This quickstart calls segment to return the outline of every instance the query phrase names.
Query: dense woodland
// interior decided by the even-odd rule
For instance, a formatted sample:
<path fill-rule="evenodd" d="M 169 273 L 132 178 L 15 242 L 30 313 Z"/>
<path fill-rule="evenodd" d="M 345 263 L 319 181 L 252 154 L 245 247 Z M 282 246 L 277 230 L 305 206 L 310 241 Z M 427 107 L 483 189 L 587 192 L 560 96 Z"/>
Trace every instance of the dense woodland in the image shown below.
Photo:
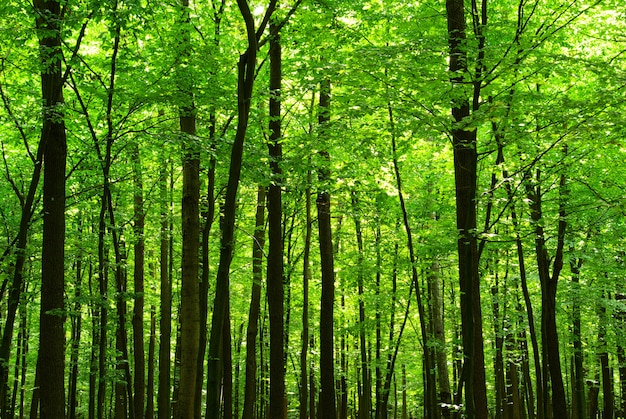
<path fill-rule="evenodd" d="M 569 419 L 626 417 L 626 251 L 626 13 L 621 0 L 448 0 L 444 1 L 338 0 L 3 0 L 0 5 L 0 228 L 0 418 L 86 419 L 291 418 L 424 418 Z"/>

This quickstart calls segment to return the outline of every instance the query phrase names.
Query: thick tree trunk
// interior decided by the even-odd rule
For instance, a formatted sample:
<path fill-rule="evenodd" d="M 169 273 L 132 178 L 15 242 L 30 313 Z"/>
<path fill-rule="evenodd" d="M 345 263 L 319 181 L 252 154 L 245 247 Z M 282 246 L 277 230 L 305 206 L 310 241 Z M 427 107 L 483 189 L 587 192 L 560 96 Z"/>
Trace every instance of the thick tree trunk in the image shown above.
<path fill-rule="evenodd" d="M 200 337 L 199 266 L 200 215 L 199 211 L 200 191 L 200 160 L 195 138 L 196 132 L 196 113 L 193 90 L 193 76 L 188 73 L 187 67 L 183 65 L 179 70 L 180 74 L 178 80 L 184 98 L 180 110 L 180 130 L 183 136 L 183 179 L 182 202 L 182 266 L 180 315 L 179 320 L 181 341 L 180 352 L 181 358 L 178 404 L 175 419 L 193 419 L 195 414 L 196 380 Z M 189 0 L 182 0 L 183 21 L 181 23 L 181 41 L 185 46 L 183 61 L 189 60 L 191 26 L 189 15 Z"/>
<path fill-rule="evenodd" d="M 327 166 L 317 170 L 322 190 L 318 193 L 316 202 L 318 217 L 318 226 L 322 280 L 320 315 L 320 390 L 318 419 L 333 419 L 337 417 L 335 390 L 334 367 L 334 322 L 333 318 L 334 304 L 334 261 L 331 226 L 330 195 L 327 184 L 330 180 L 330 170 Z M 329 80 L 325 79 L 320 85 L 319 113 L 318 118 L 321 136 L 324 136 L 328 131 L 328 124 L 330 120 L 330 99 L 331 85 Z M 320 154 L 324 164 L 329 164 L 330 157 L 327 150 L 323 149 Z"/>
<path fill-rule="evenodd" d="M 269 247 L 267 263 L 267 297 L 269 313 L 270 335 L 270 417 L 275 419 L 286 418 L 285 382 L 284 327 L 284 293 L 283 284 L 284 278 L 282 212 L 282 175 L 281 162 L 282 158 L 281 133 L 281 88 L 282 70 L 280 36 L 278 27 L 271 23 L 270 28 L 270 80 L 269 121 L 270 138 L 268 143 L 269 159 L 272 178 L 268 190 L 268 233 Z"/>
<path fill-rule="evenodd" d="M 197 361 L 199 348 L 199 288 L 198 284 L 199 262 L 198 258 L 199 244 L 199 185 L 199 158 L 197 152 L 187 149 L 184 159 L 183 166 L 182 228 L 183 243 L 182 260 L 182 282 L 180 318 L 181 336 L 181 366 L 180 370 L 178 418 L 194 418 L 196 374 Z M 180 119 L 181 131 L 190 137 L 195 136 L 195 118 L 192 108 L 183 109 L 183 114 Z M 194 147 L 188 143 L 186 147 Z"/>
<path fill-rule="evenodd" d="M 452 117 L 457 126 L 452 129 L 454 156 L 456 199 L 456 223 L 459 233 L 458 244 L 458 263 L 460 291 L 464 368 L 465 400 L 466 415 L 470 419 L 488 417 L 482 332 L 482 319 L 480 303 L 480 281 L 478 267 L 478 251 L 476 234 L 476 208 L 475 204 L 477 181 L 477 172 L 476 129 L 464 129 L 460 124 L 470 115 L 469 98 L 459 93 L 452 101 Z M 463 89 L 463 78 L 468 69 L 465 45 L 466 31 L 464 5 L 463 0 L 446 0 L 448 28 L 448 38 L 450 54 L 449 67 L 452 85 L 457 92 Z"/>
<path fill-rule="evenodd" d="M 41 80 L 43 105 L 43 124 L 40 141 L 44 148 L 43 218 L 42 269 L 39 351 L 38 366 L 39 370 L 41 398 L 41 419 L 57 419 L 65 417 L 65 360 L 64 299 L 65 283 L 64 279 L 65 207 L 66 130 L 61 109 L 63 102 L 63 79 L 61 69 L 61 34 L 60 30 L 61 12 L 60 2 L 36 0 L 34 4 L 37 14 L 37 26 L 40 38 L 39 42 L 42 63 Z"/>

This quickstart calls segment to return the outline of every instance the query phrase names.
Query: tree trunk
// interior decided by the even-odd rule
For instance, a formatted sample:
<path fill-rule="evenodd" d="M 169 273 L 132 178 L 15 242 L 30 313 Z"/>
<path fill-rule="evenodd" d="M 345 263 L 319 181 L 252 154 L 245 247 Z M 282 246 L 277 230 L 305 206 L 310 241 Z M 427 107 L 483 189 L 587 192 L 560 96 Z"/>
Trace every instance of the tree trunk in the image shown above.
<path fill-rule="evenodd" d="M 236 201 L 242 163 L 243 146 L 247 129 L 256 62 L 257 46 L 257 40 L 254 27 L 254 20 L 246 0 L 238 0 L 238 4 L 244 20 L 248 37 L 248 47 L 245 53 L 241 55 L 238 65 L 238 122 L 231 153 L 229 174 L 223 211 L 222 233 L 219 264 L 217 273 L 211 333 L 210 331 L 207 394 L 207 419 L 218 419 L 220 410 L 220 397 L 223 374 L 222 356 L 223 348 L 223 330 L 227 316 L 227 309 L 229 298 L 229 273 L 234 247 L 234 230 L 236 213 Z"/>
<path fill-rule="evenodd" d="M 303 291 L 302 314 L 302 330 L 301 341 L 300 364 L 299 413 L 299 419 L 306 419 L 314 416 L 314 410 L 310 410 L 308 400 L 308 388 L 309 384 L 308 375 L 308 362 L 307 357 L 309 349 L 309 284 L 311 277 L 310 256 L 310 252 L 312 232 L 311 205 L 311 192 L 310 188 L 311 180 L 311 172 L 309 168 L 307 172 L 307 186 L 305 190 L 305 232 L 303 256 Z"/>
<path fill-rule="evenodd" d="M 441 409 L 441 416 L 445 418 L 450 418 L 450 406 L 452 403 L 452 395 L 450 387 L 446 346 L 445 339 L 445 331 L 443 305 L 443 299 L 441 289 L 441 279 L 439 274 L 440 266 L 436 256 L 430 267 L 428 280 L 430 285 L 432 300 L 431 302 L 434 337 L 437 343 L 435 350 L 435 358 L 437 371 L 438 387 L 438 404 Z"/>
<path fill-rule="evenodd" d="M 413 235 L 409 220 L 409 216 L 404 197 L 397 150 L 395 130 L 395 124 L 391 102 L 387 103 L 392 145 L 392 158 L 396 183 L 402 216 L 407 239 L 407 246 L 409 253 L 409 259 L 411 264 L 412 282 L 412 289 L 415 289 L 416 298 L 418 306 L 419 319 L 423 350 L 424 391 L 424 411 L 426 417 L 437 419 L 441 413 L 437 407 L 436 381 L 434 360 L 432 347 L 429 343 L 429 334 L 426 322 L 426 309 L 422 297 L 421 288 L 418 279 L 417 264 L 417 259 L 413 242 Z"/>
<path fill-rule="evenodd" d="M 209 238 L 215 216 L 215 174 L 217 161 L 215 152 L 216 146 L 216 131 L 217 119 L 215 106 L 211 105 L 209 113 L 209 130 L 210 154 L 207 175 L 207 186 L 206 209 L 202 214 L 204 221 L 201 234 L 202 238 L 202 268 L 201 279 L 199 288 L 200 292 L 199 300 L 200 308 L 200 337 L 197 368 L 195 406 L 195 417 L 201 417 L 202 405 L 202 397 L 204 378 L 204 364 L 207 353 L 208 317 L 209 274 L 210 270 L 209 257 Z M 219 7 L 215 8 L 213 17 L 214 25 L 213 45 L 218 49 L 220 45 L 221 22 L 225 4 L 225 0 L 221 0 Z"/>
<path fill-rule="evenodd" d="M 64 326 L 65 314 L 64 299 L 65 283 L 64 279 L 65 205 L 66 131 L 61 108 L 64 102 L 63 95 L 63 78 L 61 70 L 61 7 L 58 1 L 35 0 L 34 4 L 37 14 L 36 24 L 39 31 L 39 41 L 42 65 L 41 77 L 42 97 L 44 105 L 43 114 L 43 124 L 40 141 L 44 146 L 43 222 L 42 265 L 39 353 L 38 363 L 41 395 L 41 419 L 56 419 L 65 417 L 65 388 L 64 384 L 65 352 L 65 333 Z"/>
<path fill-rule="evenodd" d="M 167 182 L 168 176 L 167 163 L 167 159 L 164 159 L 160 169 L 159 179 L 160 215 L 161 220 L 160 233 L 160 313 L 159 327 L 160 333 L 159 347 L 158 398 L 157 402 L 158 410 L 158 419 L 169 419 L 171 410 L 170 400 L 171 372 L 170 354 L 171 330 L 171 285 L 169 271 L 170 224 L 169 209 L 168 187 Z"/>
<path fill-rule="evenodd" d="M 284 293 L 283 284 L 284 278 L 282 212 L 282 173 L 281 162 L 282 158 L 281 133 L 281 88 L 282 70 L 280 36 L 278 28 L 273 22 L 270 26 L 270 77 L 269 126 L 270 136 L 268 144 L 269 158 L 272 179 L 268 188 L 268 233 L 269 247 L 267 263 L 267 297 L 269 313 L 270 331 L 270 417 L 275 419 L 286 418 L 285 384 L 284 329 Z"/>
<path fill-rule="evenodd" d="M 181 41 L 185 47 L 182 59 L 184 63 L 179 69 L 178 83 L 184 97 L 180 109 L 180 130 L 183 136 L 183 179 L 182 202 L 182 266 L 180 315 L 179 319 L 181 343 L 180 350 L 181 359 L 178 403 L 176 419 L 193 419 L 195 414 L 196 380 L 200 337 L 199 332 L 200 315 L 199 290 L 199 254 L 200 224 L 199 220 L 200 180 L 199 173 L 200 159 L 195 137 L 196 133 L 196 111 L 194 102 L 193 79 L 186 66 L 189 60 L 191 24 L 189 14 L 189 0 L 182 0 Z"/>
<path fill-rule="evenodd" d="M 76 263 L 75 268 L 76 272 L 75 277 L 75 291 L 74 295 L 75 301 L 71 318 L 71 330 L 70 372 L 68 383 L 68 419 L 76 419 L 76 409 L 78 404 L 77 395 L 79 352 L 81 338 L 82 320 L 82 315 L 81 294 L 83 266 L 82 265 L 82 254 L 79 254 Z M 79 218 L 78 239 L 82 241 L 82 223 Z"/>
<path fill-rule="evenodd" d="M 602 383 L 603 406 L 602 415 L 602 419 L 614 419 L 614 400 L 613 377 L 612 371 L 609 365 L 609 358 L 607 338 L 606 333 L 607 319 L 605 301 L 603 301 L 606 297 L 603 292 L 602 299 L 598 303 L 598 356 L 600 364 Z"/>
<path fill-rule="evenodd" d="M 535 246 L 539 275 L 542 291 L 542 329 L 544 358 L 547 363 L 544 367 L 544 375 L 546 369 L 549 371 L 552 391 L 552 408 L 553 412 L 563 418 L 567 419 L 568 412 L 561 370 L 558 336 L 558 331 L 556 321 L 556 294 L 558 280 L 563 263 L 563 248 L 566 225 L 566 215 L 563 208 L 563 202 L 560 203 L 558 227 L 557 246 L 554 258 L 552 275 L 550 275 L 550 260 L 547 250 L 544 229 L 540 221 L 543 217 L 542 206 L 541 179 L 540 172 L 538 169 L 535 181 L 537 185 L 533 186 L 526 182 L 526 189 L 531 210 L 531 217 L 535 225 Z M 565 182 L 565 176 L 562 175 L 560 181 L 560 190 L 564 194 Z"/>
<path fill-rule="evenodd" d="M 128 343 L 126 326 L 127 308 L 125 297 L 127 294 L 127 275 L 124 268 L 126 261 L 126 255 L 121 242 L 120 245 L 116 245 L 116 266 L 115 270 L 116 288 L 116 302 L 117 324 L 115 339 L 116 357 L 116 378 L 114 386 L 115 388 L 115 419 L 122 419 L 133 418 L 132 401 L 132 391 L 126 391 L 131 387 L 128 351 L 127 347 Z M 119 242 L 113 229 L 114 242 Z M 112 220 L 110 225 L 115 226 L 115 224 Z"/>
<path fill-rule="evenodd" d="M 572 276 L 573 295 L 572 312 L 573 356 L 573 389 L 572 393 L 573 397 L 572 406 L 573 404 L 572 419 L 585 419 L 585 386 L 583 366 L 583 360 L 584 354 L 582 345 L 581 314 L 582 291 L 580 287 L 580 269 L 582 265 L 582 259 L 575 260 L 573 257 L 570 261 L 570 268 Z"/>
<path fill-rule="evenodd" d="M 318 176 L 322 188 L 318 193 L 316 202 L 318 217 L 318 225 L 322 282 L 320 318 L 320 391 L 318 419 L 333 419 L 337 418 L 335 391 L 334 366 L 334 324 L 333 320 L 334 302 L 334 261 L 331 226 L 330 194 L 328 190 L 328 184 L 330 180 L 330 168 L 323 167 L 318 170 Z M 327 135 L 330 118 L 330 95 L 331 87 L 330 80 L 326 79 L 320 85 L 319 111 L 318 120 L 321 136 Z M 327 149 L 323 148 L 319 153 L 325 165 L 329 165 L 330 156 Z"/>
<path fill-rule="evenodd" d="M 133 330 L 134 384 L 134 419 L 143 419 L 145 399 L 145 362 L 143 333 L 144 333 L 143 321 L 144 309 L 144 235 L 145 217 L 143 203 L 143 185 L 140 153 L 138 144 L 136 142 L 131 151 L 131 157 L 133 164 L 134 202 L 134 224 L 133 229 L 135 237 L 134 250 L 134 266 L 133 277 L 135 297 L 132 322 Z"/>
<path fill-rule="evenodd" d="M 367 341 L 366 337 L 364 291 L 364 276 L 363 271 L 364 255 L 361 222 L 359 212 L 360 211 L 357 192 L 352 190 L 352 211 L 354 220 L 358 254 L 357 267 L 358 271 L 357 278 L 357 286 L 359 306 L 359 334 L 360 364 L 362 385 L 362 389 L 359 399 L 359 419 L 369 419 L 372 410 L 370 368 L 368 360 Z"/>
<path fill-rule="evenodd" d="M 478 268 L 478 251 L 476 234 L 476 209 L 475 204 L 477 181 L 477 172 L 476 129 L 467 129 L 461 126 L 463 119 L 470 116 L 469 98 L 460 93 L 452 102 L 452 117 L 457 126 L 452 129 L 454 157 L 456 200 L 456 223 L 459 234 L 457 243 L 460 292 L 464 367 L 465 399 L 465 407 L 467 418 L 488 418 L 482 331 L 482 319 L 480 303 L 480 280 Z M 463 79 L 468 70 L 465 46 L 466 33 L 464 5 L 463 0 L 446 0 L 448 30 L 448 38 L 450 54 L 449 67 L 452 85 L 455 91 L 463 89 Z M 474 96 L 477 90 L 475 84 Z"/>
<path fill-rule="evenodd" d="M 265 187 L 259 186 L 257 192 L 257 203 L 255 227 L 253 242 L 252 279 L 252 295 L 251 295 L 246 336 L 246 350 L 244 403 L 242 419 L 252 419 L 254 416 L 256 397 L 257 362 L 256 355 L 258 327 L 258 323 L 260 315 L 260 309 L 262 274 L 263 262 L 262 264 L 265 230 Z"/>
<path fill-rule="evenodd" d="M 148 419 L 154 419 L 154 383 L 155 375 L 154 370 L 155 358 L 156 336 L 156 307 L 152 304 L 150 312 L 150 332 L 148 352 L 148 359 L 146 399 L 146 404 L 145 417 Z"/>

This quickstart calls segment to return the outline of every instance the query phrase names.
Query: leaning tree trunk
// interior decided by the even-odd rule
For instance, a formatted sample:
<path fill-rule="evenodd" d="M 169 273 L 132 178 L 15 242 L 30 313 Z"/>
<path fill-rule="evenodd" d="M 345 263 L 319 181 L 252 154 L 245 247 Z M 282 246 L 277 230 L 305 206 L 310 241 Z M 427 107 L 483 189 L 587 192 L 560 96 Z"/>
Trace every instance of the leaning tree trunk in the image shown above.
<path fill-rule="evenodd" d="M 234 141 L 231 150 L 230 167 L 223 212 L 222 232 L 219 263 L 217 272 L 212 324 L 209 342 L 209 351 L 207 393 L 207 418 L 216 419 L 220 417 L 220 398 L 223 374 L 223 331 L 226 321 L 229 296 L 229 273 L 234 247 L 234 235 L 236 204 L 237 195 L 242 164 L 243 148 L 248 122 L 255 73 L 257 49 L 257 38 L 255 33 L 253 17 L 246 0 L 238 0 L 238 4 L 245 23 L 248 39 L 248 47 L 245 53 L 241 55 L 238 65 L 238 122 Z"/>
<path fill-rule="evenodd" d="M 42 269 L 39 352 L 38 364 L 40 383 L 40 418 L 45 419 L 57 419 L 65 417 L 65 398 L 64 373 L 65 365 L 64 294 L 65 288 L 64 271 L 65 217 L 65 175 L 67 147 L 66 142 L 66 131 L 61 108 L 63 104 L 63 78 L 61 68 L 61 11 L 60 2 L 37 0 L 34 3 L 37 14 L 36 22 L 40 37 L 39 41 L 42 64 L 41 79 L 43 110 L 43 124 L 40 141 L 44 146 L 43 220 Z"/>

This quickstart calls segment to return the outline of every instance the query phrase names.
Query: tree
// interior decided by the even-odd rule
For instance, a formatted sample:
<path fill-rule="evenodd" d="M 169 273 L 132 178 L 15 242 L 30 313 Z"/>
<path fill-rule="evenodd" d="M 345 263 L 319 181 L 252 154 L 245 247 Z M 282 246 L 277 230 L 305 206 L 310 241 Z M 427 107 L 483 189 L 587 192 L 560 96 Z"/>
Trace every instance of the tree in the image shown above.
<path fill-rule="evenodd" d="M 189 1 L 183 0 L 182 7 L 182 44 L 181 58 L 182 62 L 179 79 L 183 102 L 180 106 L 180 130 L 183 137 L 184 156 L 183 161 L 182 229 L 182 282 L 180 323 L 181 327 L 180 338 L 181 361 L 177 418 L 188 419 L 195 417 L 195 408 L 197 363 L 199 348 L 199 326 L 200 314 L 198 276 L 199 278 L 199 263 L 200 215 L 199 211 L 200 195 L 200 178 L 199 174 L 200 160 L 195 137 L 196 133 L 196 112 L 193 91 L 193 79 L 186 68 L 190 46 L 190 34 Z"/>
<path fill-rule="evenodd" d="M 284 318 L 284 297 L 283 234 L 282 225 L 283 221 L 282 200 L 282 173 L 281 162 L 282 158 L 281 133 L 281 96 L 282 64 L 279 26 L 273 21 L 270 25 L 270 49 L 269 53 L 270 61 L 270 79 L 269 126 L 270 134 L 268 147 L 272 177 L 268 190 L 268 231 L 269 247 L 267 265 L 267 288 L 270 325 L 270 410 L 269 415 L 273 418 L 286 418 L 285 391 Z"/>
<path fill-rule="evenodd" d="M 322 292 L 320 306 L 320 389 L 319 403 L 321 407 L 318 413 L 320 418 L 329 419 L 334 419 L 336 414 L 334 364 L 333 314 L 334 308 L 334 264 L 330 206 L 331 202 L 328 186 L 330 175 L 328 167 L 320 167 L 318 171 L 318 177 L 322 188 L 317 194 L 316 202 L 318 218 L 318 227 L 321 271 L 322 275 Z M 318 121 L 322 142 L 329 133 L 331 87 L 331 81 L 327 78 L 320 82 Z M 327 150 L 323 149 L 319 152 L 324 164 L 328 164 L 330 156 Z"/>
<path fill-rule="evenodd" d="M 66 130 L 62 112 L 64 78 L 61 67 L 61 4 L 56 1 L 35 1 L 36 18 L 42 66 L 41 79 L 43 110 L 43 124 L 40 141 L 43 146 L 44 173 L 43 198 L 42 288 L 41 293 L 39 354 L 37 366 L 41 385 L 41 419 L 65 417 L 65 392 L 64 379 L 65 357 L 64 303 L 65 281 L 64 257 L 65 241 L 65 176 L 67 147 L 66 142 Z"/>
<path fill-rule="evenodd" d="M 459 230 L 458 247 L 458 258 L 464 364 L 462 381 L 465 385 L 465 405 L 466 413 L 469 418 L 488 416 L 482 333 L 482 318 L 480 300 L 480 281 L 478 265 L 479 260 L 476 233 L 477 146 L 477 134 L 474 128 L 463 126 L 470 115 L 470 100 L 463 92 L 462 83 L 468 70 L 467 55 L 464 45 L 466 39 L 464 6 L 463 1 L 449 0 L 446 3 L 448 26 L 448 37 L 450 54 L 449 67 L 453 88 L 457 90 L 452 99 L 453 126 L 451 131 L 454 154 L 457 229 Z M 479 95 L 481 79 L 477 78 L 474 85 L 474 102 Z M 479 54 L 485 53 L 479 49 Z"/>

